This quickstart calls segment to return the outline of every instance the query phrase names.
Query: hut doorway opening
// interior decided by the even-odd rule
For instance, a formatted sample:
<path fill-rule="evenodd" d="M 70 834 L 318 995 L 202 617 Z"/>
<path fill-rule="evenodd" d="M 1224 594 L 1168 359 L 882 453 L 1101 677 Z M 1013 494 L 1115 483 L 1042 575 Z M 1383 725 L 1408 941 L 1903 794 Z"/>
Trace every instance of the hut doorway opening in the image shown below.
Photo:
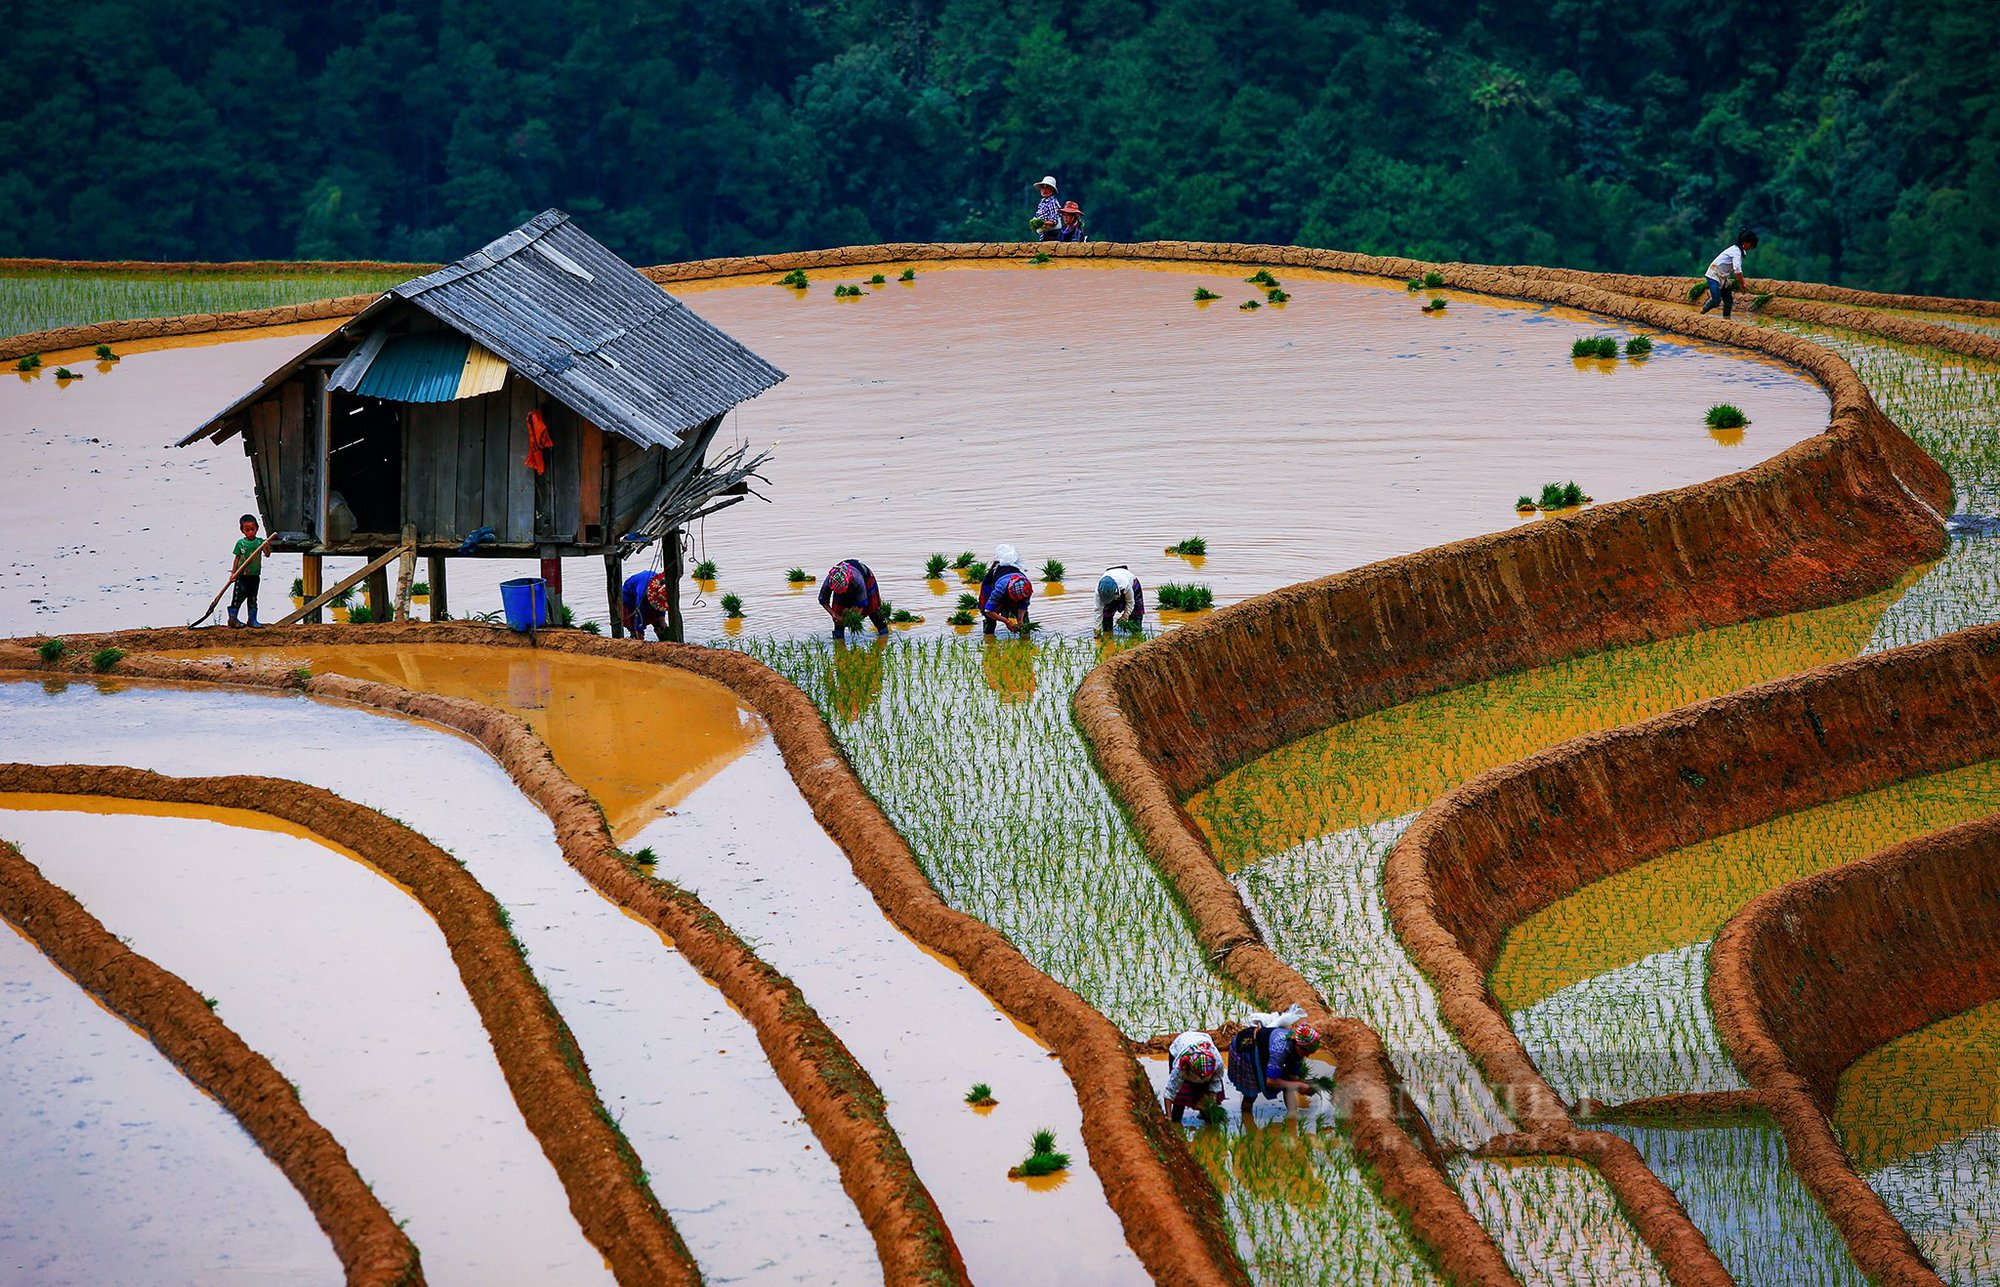
<path fill-rule="evenodd" d="M 333 397 L 328 468 L 329 491 L 340 493 L 352 514 L 355 532 L 397 534 L 402 526 L 403 425 L 400 412 L 393 404 L 336 393 Z"/>

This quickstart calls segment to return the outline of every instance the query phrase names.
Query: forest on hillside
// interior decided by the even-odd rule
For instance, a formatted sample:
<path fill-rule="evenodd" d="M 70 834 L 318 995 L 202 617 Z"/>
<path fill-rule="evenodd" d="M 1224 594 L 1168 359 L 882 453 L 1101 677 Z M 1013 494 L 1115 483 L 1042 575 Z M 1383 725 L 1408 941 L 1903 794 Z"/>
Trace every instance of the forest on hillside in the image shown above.
<path fill-rule="evenodd" d="M 1740 223 L 1762 232 L 1751 272 L 1894 290 L 2000 295 L 2000 38 L 1991 8 L 1958 0 L 1663 0 L 1643 5 L 1584 0 L 1342 0 L 1049 0 L 1034 6 L 991 0 L 542 0 L 355 0 L 339 5 L 178 0 L 92 0 L 36 9 L 0 50 L 0 98 L 14 144 L 0 170 L 0 254 L 77 258 L 455 258 L 544 207 L 560 206 L 637 263 L 863 242 L 1025 238 L 1035 179 L 1051 171 L 1084 207 L 1095 239 L 1191 238 L 1303 244 L 1424 258 L 1696 274 Z"/>

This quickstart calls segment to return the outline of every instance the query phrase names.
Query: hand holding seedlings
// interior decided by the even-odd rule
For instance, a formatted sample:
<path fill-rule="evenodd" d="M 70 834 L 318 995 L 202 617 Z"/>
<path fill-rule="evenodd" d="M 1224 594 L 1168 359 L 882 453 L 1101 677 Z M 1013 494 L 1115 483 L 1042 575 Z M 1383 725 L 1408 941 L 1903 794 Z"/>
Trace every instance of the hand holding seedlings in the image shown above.
<path fill-rule="evenodd" d="M 1109 567 L 1099 578 L 1096 589 L 1096 602 L 1099 619 L 1099 628 L 1102 633 L 1111 633 L 1116 623 L 1121 623 L 1130 628 L 1137 628 L 1143 620 L 1145 605 L 1143 585 L 1125 564 Z"/>
<path fill-rule="evenodd" d="M 1193 1109 L 1200 1112 L 1206 1122 L 1209 1107 L 1220 1109 L 1223 1101 L 1223 1060 L 1208 1033 L 1196 1029 L 1180 1033 L 1169 1046 L 1170 1072 L 1161 1098 L 1169 1120 L 1179 1125 L 1186 1111 Z"/>
<path fill-rule="evenodd" d="M 1020 636 L 1029 632 L 1029 607 L 1033 594 L 1033 585 L 1021 567 L 1019 554 L 1012 545 L 1002 544 L 996 548 L 995 559 L 982 578 L 980 594 L 980 610 L 984 618 L 984 634 L 994 635 L 998 625 L 1003 624 Z"/>
<path fill-rule="evenodd" d="M 1319 1048 L 1321 1040 L 1316 1028 L 1306 1020 L 1303 1007 L 1296 1004 L 1276 1014 L 1252 1013 L 1248 1025 L 1231 1040 L 1228 1058 L 1228 1077 L 1249 1102 L 1286 1095 L 1287 1107 L 1293 1107 L 1291 1096 L 1296 1093 L 1301 1102 L 1311 1096 L 1315 1088 L 1306 1078 L 1305 1059 Z"/>
<path fill-rule="evenodd" d="M 817 601 L 833 620 L 832 634 L 835 639 L 844 639 L 848 628 L 858 629 L 863 618 L 873 623 L 878 636 L 888 633 L 888 618 L 877 581 L 871 570 L 858 560 L 849 559 L 833 565 L 822 580 Z"/>

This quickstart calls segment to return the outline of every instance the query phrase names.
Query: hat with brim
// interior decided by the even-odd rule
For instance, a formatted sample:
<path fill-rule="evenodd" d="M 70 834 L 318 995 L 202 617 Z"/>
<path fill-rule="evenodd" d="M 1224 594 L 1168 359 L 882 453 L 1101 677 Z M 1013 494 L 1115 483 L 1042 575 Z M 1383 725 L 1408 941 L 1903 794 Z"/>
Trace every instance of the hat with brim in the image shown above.
<path fill-rule="evenodd" d="M 1063 214 L 1073 214 L 1081 216 L 1083 212 L 1078 204 L 1073 200 L 1064 203 L 1059 212 Z"/>
<path fill-rule="evenodd" d="M 1059 186 L 1053 175 L 1046 175 L 1037 182 L 1036 186 L 1046 186 L 1053 189 Z"/>

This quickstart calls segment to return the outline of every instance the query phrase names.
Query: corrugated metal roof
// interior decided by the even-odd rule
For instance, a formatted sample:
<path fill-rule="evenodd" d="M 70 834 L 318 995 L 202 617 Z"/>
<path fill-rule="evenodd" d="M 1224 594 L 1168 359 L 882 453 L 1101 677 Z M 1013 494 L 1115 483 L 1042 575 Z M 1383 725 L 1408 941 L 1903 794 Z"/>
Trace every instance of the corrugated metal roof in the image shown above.
<path fill-rule="evenodd" d="M 457 263 L 395 288 L 393 293 L 477 340 L 534 383 L 604 429 L 648 445 L 677 446 L 684 432 L 782 381 L 783 373 L 693 312 L 579 229 L 560 211 L 550 210 Z"/>
<path fill-rule="evenodd" d="M 476 343 L 470 342 L 459 381 L 457 397 L 470 398 L 500 391 L 503 387 L 510 368 L 504 360 Z"/>
<path fill-rule="evenodd" d="M 454 264 L 396 287 L 335 334 L 318 343 L 179 443 L 236 432 L 229 420 L 314 355 L 373 324 L 379 327 L 393 317 L 395 300 L 405 300 L 463 333 L 552 396 L 604 429 L 645 445 L 678 446 L 685 432 L 781 382 L 784 373 L 699 316 L 580 230 L 560 210 L 550 210 Z M 380 353 L 357 351 L 333 373 L 334 387 L 355 389 L 370 377 Z M 463 379 L 487 379 L 490 367 L 474 374 L 471 360 L 462 356 Z M 385 347 L 379 328 L 364 341 Z"/>
<path fill-rule="evenodd" d="M 383 345 L 360 378 L 354 392 L 397 402 L 431 403 L 455 400 L 459 395 L 459 383 L 471 342 L 466 336 L 448 330 L 393 336 Z"/>

